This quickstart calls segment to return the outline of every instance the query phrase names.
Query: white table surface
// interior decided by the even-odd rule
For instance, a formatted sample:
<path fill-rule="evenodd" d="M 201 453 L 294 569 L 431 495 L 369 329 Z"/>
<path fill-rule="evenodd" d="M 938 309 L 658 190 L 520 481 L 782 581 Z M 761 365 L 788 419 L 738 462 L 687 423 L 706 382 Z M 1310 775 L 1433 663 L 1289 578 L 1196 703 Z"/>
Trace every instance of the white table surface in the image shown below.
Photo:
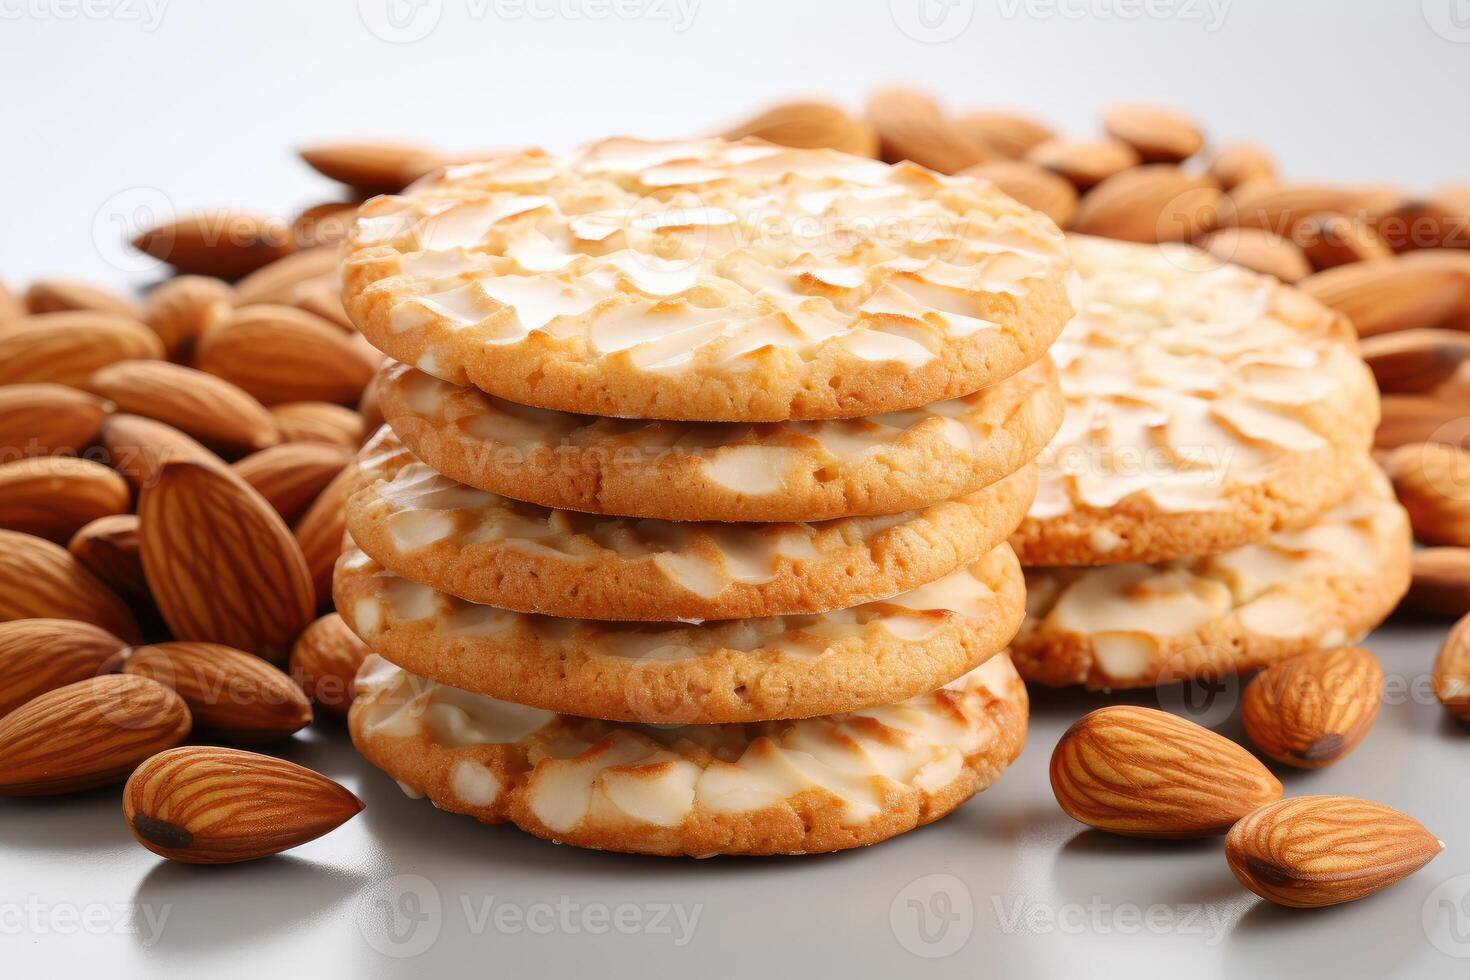
<path fill-rule="evenodd" d="M 36 275 L 72 275 L 120 285 L 149 282 L 159 271 L 118 244 L 147 214 L 230 203 L 281 212 L 333 196 L 334 187 L 296 162 L 289 147 L 326 136 L 406 135 L 452 148 L 540 143 L 557 148 L 612 131 L 657 136 L 709 130 L 790 92 L 829 93 L 853 105 L 882 80 L 915 79 L 954 104 L 1027 105 L 1070 132 L 1090 128 L 1097 106 L 1117 99 L 1152 98 L 1195 109 L 1218 139 L 1251 135 L 1277 150 L 1289 174 L 1343 180 L 1393 180 L 1420 188 L 1470 176 L 1470 128 L 1462 123 L 1470 63 L 1470 8 L 1464 0 L 1213 0 L 928 0 L 926 21 L 911 0 L 646 0 L 635 18 L 595 17 L 597 0 L 391 0 L 368 0 L 310 4 L 284 0 L 0 0 L 0 168 L 7 194 L 0 244 L 0 277 L 13 287 Z M 410 799 L 353 753 L 340 725 L 322 724 L 293 748 L 293 757 L 341 780 L 364 798 L 368 810 L 337 832 L 281 858 L 221 870 L 172 866 L 135 846 L 120 819 L 116 791 L 0 805 L 0 976 L 258 976 L 275 967 L 328 978 L 473 973 L 492 976 L 926 975 L 1267 976 L 1466 976 L 1470 965 L 1470 787 L 1463 775 L 1470 733 L 1427 699 L 1425 681 L 1444 624 L 1393 624 L 1370 639 L 1390 675 L 1390 699 L 1367 742 L 1343 764 L 1317 773 L 1284 773 L 1288 793 L 1343 792 L 1374 798 L 1411 812 L 1447 841 L 1447 852 L 1406 883 L 1358 904 L 1308 914 L 1271 908 L 1240 889 L 1225 867 L 1218 841 L 1155 845 L 1086 832 L 1058 811 L 1045 779 L 1046 758 L 1062 729 L 1104 697 L 1037 691 L 1027 752 L 998 785 L 938 825 L 862 852 L 789 860 L 668 861 L 575 851 L 443 813 Z"/>

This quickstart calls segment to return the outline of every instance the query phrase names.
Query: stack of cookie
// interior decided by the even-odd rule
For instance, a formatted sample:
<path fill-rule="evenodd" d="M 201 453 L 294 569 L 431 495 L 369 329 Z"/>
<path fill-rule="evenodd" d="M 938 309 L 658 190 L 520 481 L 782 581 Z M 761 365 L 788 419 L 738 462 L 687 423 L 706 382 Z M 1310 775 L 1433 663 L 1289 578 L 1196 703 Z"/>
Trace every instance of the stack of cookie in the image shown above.
<path fill-rule="evenodd" d="M 352 542 L 336 568 L 335 594 L 340 614 L 376 653 L 363 668 L 350 723 L 355 744 L 371 761 L 440 807 L 582 846 L 664 854 L 797 853 L 871 844 L 939 817 L 994 780 L 1021 750 L 1027 718 L 1026 690 L 1003 651 L 1023 619 L 1023 577 L 1007 541 L 1035 496 L 1034 458 L 1061 423 L 1061 393 L 1046 351 L 1070 313 L 1064 240 L 1052 224 L 981 182 L 832 153 L 749 143 L 605 141 L 562 159 L 537 152 L 453 169 L 363 207 L 343 260 L 345 306 L 363 335 L 392 359 L 376 386 L 388 426 L 364 449 L 346 520 Z"/>
<path fill-rule="evenodd" d="M 1223 264 L 1188 246 L 1145 246 L 1074 236 L 1068 242 L 1081 281 L 1077 314 L 1053 348 L 1067 402 L 1063 427 L 1041 458 L 1038 499 L 1012 541 L 1027 570 L 1028 618 L 1012 648 L 1016 663 L 1027 680 L 1101 688 L 1142 687 L 1245 671 L 1308 650 L 1348 643 L 1383 621 L 1408 587 L 1410 539 L 1406 518 L 1369 454 L 1378 415 L 1377 388 L 1357 353 L 1352 326 L 1340 315 L 1273 279 Z"/>

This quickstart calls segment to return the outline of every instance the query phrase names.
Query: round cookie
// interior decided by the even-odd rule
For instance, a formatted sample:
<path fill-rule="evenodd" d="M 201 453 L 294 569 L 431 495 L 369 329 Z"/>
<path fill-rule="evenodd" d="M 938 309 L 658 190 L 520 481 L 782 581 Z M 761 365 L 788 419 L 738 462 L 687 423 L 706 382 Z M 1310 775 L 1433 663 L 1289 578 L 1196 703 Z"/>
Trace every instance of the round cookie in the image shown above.
<path fill-rule="evenodd" d="M 344 306 L 364 337 L 391 357 L 455 384 L 469 384 L 516 403 L 598 416 L 716 421 L 770 421 L 861 416 L 909 409 L 956 397 L 1007 377 L 1041 357 L 1070 314 L 1064 239 L 1049 219 L 1014 202 L 984 180 L 940 175 L 908 162 L 893 166 L 828 150 L 791 149 L 757 141 L 648 142 L 622 138 L 593 143 L 566 159 L 535 151 L 442 171 L 401 194 L 364 203 L 344 247 Z"/>
<path fill-rule="evenodd" d="M 1074 565 L 1158 561 L 1227 550 L 1309 522 L 1350 493 L 1378 419 L 1378 398 L 1372 376 L 1357 354 L 1353 329 L 1344 317 L 1274 279 L 1221 263 L 1191 246 L 1134 244 L 1075 236 L 1069 240 L 1081 280 L 1079 310 L 1051 351 L 1060 372 L 1067 410 L 1060 430 L 1039 458 L 1041 480 L 1036 502 L 1012 541 L 1024 565 Z"/>
<path fill-rule="evenodd" d="M 1355 469 L 1362 490 L 1309 525 L 1216 556 L 1180 559 L 1165 563 L 1027 570 L 1027 618 L 1010 651 L 1026 680 L 1053 685 L 1080 684 L 1099 689 L 1151 686 L 1188 678 L 1247 671 L 1302 652 L 1355 641 L 1387 617 L 1409 586 L 1411 546 L 1407 520 L 1380 473 Z"/>
<path fill-rule="evenodd" d="M 1023 579 L 1013 554 L 1004 543 L 975 564 L 899 597 L 814 616 L 771 617 L 695 624 L 598 622 L 528 615 L 467 602 L 389 573 L 359 550 L 349 549 L 337 564 L 333 596 L 342 619 L 372 649 L 410 671 L 461 688 L 528 705 L 583 716 L 654 724 L 743 722 L 822 715 L 896 702 L 938 687 L 1004 649 L 1024 614 Z"/>
<path fill-rule="evenodd" d="M 439 809 L 471 815 L 488 824 L 509 821 L 539 837 L 583 847 L 667 856 L 758 855 L 818 853 L 871 844 L 939 819 L 994 781 L 1022 750 L 1029 710 L 1025 687 L 1005 655 L 999 655 L 940 690 L 843 716 L 747 725 L 656 727 L 613 724 L 540 711 L 428 681 L 370 655 L 358 676 L 349 725 L 356 748 L 412 795 L 426 795 Z"/>
<path fill-rule="evenodd" d="M 676 522 L 595 516 L 540 507 L 461 485 L 419 462 L 385 429 L 358 456 L 356 490 L 346 503 L 346 526 L 358 547 L 395 574 L 475 602 L 524 613 L 613 621 L 702 621 L 827 612 L 897 595 L 942 577 L 983 557 L 1006 539 L 1024 515 L 1036 491 L 1033 465 L 967 497 L 892 516 L 842 518 L 813 524 L 741 524 Z"/>
<path fill-rule="evenodd" d="M 463 484 L 558 509 L 656 519 L 779 522 L 899 513 L 970 494 L 1011 474 L 1037 455 L 1062 423 L 1062 399 L 1053 364 L 1046 357 L 1010 378 L 965 396 L 910 411 L 854 419 L 754 424 L 698 423 L 598 418 L 515 405 L 468 386 L 451 385 L 404 365 L 388 362 L 377 389 L 384 418 L 418 459 Z"/>

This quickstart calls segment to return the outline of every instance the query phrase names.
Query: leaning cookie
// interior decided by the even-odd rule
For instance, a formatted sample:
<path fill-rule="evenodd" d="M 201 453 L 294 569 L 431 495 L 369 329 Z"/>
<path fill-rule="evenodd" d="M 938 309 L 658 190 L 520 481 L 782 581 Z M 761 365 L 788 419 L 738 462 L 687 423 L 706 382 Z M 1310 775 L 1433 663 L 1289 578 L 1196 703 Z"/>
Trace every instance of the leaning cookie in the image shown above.
<path fill-rule="evenodd" d="M 1139 687 L 1250 670 L 1299 653 L 1354 641 L 1386 619 L 1406 590 L 1410 579 L 1410 538 L 1407 519 L 1379 473 L 1358 471 L 1365 488 L 1306 528 L 1278 533 L 1259 543 L 1211 557 L 1179 559 L 1168 563 L 1026 570 L 1028 618 L 1012 645 L 1012 656 L 1026 680 L 1055 685 L 1080 684 L 1099 689 Z"/>
<path fill-rule="evenodd" d="M 600 622 L 535 616 L 469 603 L 392 574 L 352 548 L 338 561 L 334 586 L 335 603 L 345 623 L 372 649 L 410 671 L 461 688 L 520 703 L 581 716 L 655 724 L 743 722 L 830 714 L 898 701 L 937 688 L 1003 650 L 1024 614 L 1024 580 L 1010 548 L 1003 544 L 975 564 L 892 599 L 814 616 L 771 617 L 692 624 Z"/>
<path fill-rule="evenodd" d="M 497 399 L 471 386 L 452 385 L 404 365 L 388 362 L 376 388 L 384 416 L 414 456 L 460 483 L 562 510 L 670 520 L 783 522 L 898 513 L 971 494 L 1011 474 L 1039 453 L 1062 423 L 1062 398 L 1054 366 L 1045 358 L 1014 376 L 968 395 L 914 410 L 853 419 L 742 425 L 599 418 L 526 407 Z"/>
<path fill-rule="evenodd" d="M 1004 542 L 1025 513 L 1035 492 L 1035 471 L 1030 465 L 976 494 L 899 515 L 845 518 L 810 524 L 722 524 L 610 518 L 549 509 L 463 486 L 416 461 L 386 428 L 359 454 L 357 488 L 346 504 L 346 527 L 360 548 L 395 574 L 471 601 L 520 612 L 572 618 L 624 621 L 719 620 L 828 612 L 904 593 L 977 561 Z"/>
<path fill-rule="evenodd" d="M 1012 541 L 1024 565 L 1075 565 L 1154 561 L 1214 553 L 1256 541 L 1277 530 L 1306 525 L 1353 490 L 1357 461 L 1369 448 L 1378 417 L 1378 395 L 1371 375 L 1357 354 L 1352 326 L 1340 315 L 1274 279 L 1221 263 L 1189 245 L 1146 246 L 1074 236 L 1070 241 L 1081 282 L 1078 312 L 1052 350 L 1066 401 L 1064 423 L 1040 458 L 1041 480 L 1036 502 Z"/>
<path fill-rule="evenodd" d="M 598 416 L 740 422 L 852 417 L 909 409 L 960 396 L 1005 378 L 1041 357 L 1072 311 L 1065 289 L 1070 268 L 1062 235 L 1047 217 L 1014 202 L 985 180 L 940 175 L 908 162 L 893 166 L 828 150 L 799 150 L 756 141 L 653 142 L 609 138 L 563 159 L 536 151 L 449 169 L 402 194 L 364 203 L 344 248 L 342 301 L 363 336 L 390 357 L 457 384 L 469 384 L 516 403 Z"/>
<path fill-rule="evenodd" d="M 371 656 L 361 670 L 349 725 L 356 748 L 412 795 L 425 795 L 441 810 L 467 814 L 487 823 L 511 822 L 534 835 L 582 847 L 667 856 L 760 855 L 826 852 L 876 843 L 941 818 L 995 781 L 1022 750 L 1028 711 L 1026 689 L 1006 656 L 999 655 L 938 691 L 846 715 L 748 725 L 657 727 L 620 725 L 546 712 L 437 684 Z"/>

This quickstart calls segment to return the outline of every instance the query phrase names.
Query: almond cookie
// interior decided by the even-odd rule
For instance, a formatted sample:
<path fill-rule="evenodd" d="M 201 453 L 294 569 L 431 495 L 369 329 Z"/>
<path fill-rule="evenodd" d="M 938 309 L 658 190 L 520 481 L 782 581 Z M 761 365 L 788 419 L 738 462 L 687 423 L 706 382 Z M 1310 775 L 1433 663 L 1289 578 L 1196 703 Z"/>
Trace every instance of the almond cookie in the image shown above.
<path fill-rule="evenodd" d="M 699 624 L 602 622 L 534 616 L 471 603 L 392 574 L 359 550 L 349 549 L 336 566 L 335 600 L 343 620 L 369 647 L 406 669 L 444 683 L 528 705 L 582 716 L 657 724 L 740 722 L 821 715 L 896 702 L 938 687 L 1002 650 L 1019 626 L 1024 610 L 1023 579 L 1012 552 L 1004 543 L 975 564 L 892 599 L 823 614 L 722 621 Z"/>
<path fill-rule="evenodd" d="M 537 836 L 582 847 L 667 856 L 760 855 L 826 852 L 875 843 L 941 818 L 995 781 L 1022 750 L 1029 709 L 1025 687 L 1005 655 L 999 655 L 941 689 L 898 703 L 837 716 L 743 725 L 634 726 L 554 714 L 427 681 L 374 656 L 361 669 L 349 724 L 355 747 L 412 796 L 428 796 L 436 807 L 491 823 L 511 822 Z"/>
<path fill-rule="evenodd" d="M 1064 239 L 1049 219 L 1016 203 L 984 180 L 943 176 L 908 162 L 893 166 L 828 150 L 798 150 L 755 141 L 652 142 L 609 138 L 563 159 L 536 151 L 445 170 L 401 194 L 365 203 L 345 245 L 343 268 L 345 309 L 366 338 L 391 357 L 455 384 L 470 384 L 519 404 L 609 417 L 728 421 L 770 421 L 861 416 L 910 409 L 966 394 L 1002 379 L 1040 358 L 1070 314 Z"/>
<path fill-rule="evenodd" d="M 674 522 L 598 516 L 550 509 L 460 485 L 413 458 L 386 428 L 358 457 L 357 488 L 346 504 L 346 527 L 360 548 L 393 573 L 474 602 L 526 613 L 599 620 L 694 621 L 820 613 L 900 594 L 973 563 L 1004 542 L 1025 513 L 1035 493 L 1034 465 L 966 498 L 892 516 L 841 518 L 820 523 L 748 524 Z"/>
<path fill-rule="evenodd" d="M 1157 561 L 1229 550 L 1279 530 L 1309 523 L 1354 488 L 1357 461 L 1370 445 L 1379 414 L 1373 377 L 1356 353 L 1354 331 L 1346 319 L 1278 280 L 1221 263 L 1191 246 L 1132 244 L 1075 236 L 1069 240 L 1081 280 L 1078 313 L 1051 351 L 1060 371 L 1066 407 L 1062 428 L 1039 458 L 1042 478 L 1036 501 L 1012 542 L 1025 565 L 1073 565 Z"/>
<path fill-rule="evenodd" d="M 1012 377 L 974 393 L 918 409 L 856 419 L 769 423 L 751 425 L 607 419 L 526 407 L 495 398 L 471 386 L 455 386 L 391 361 L 381 376 L 378 392 L 385 418 L 417 458 L 460 483 L 558 509 L 656 519 L 783 522 L 899 513 L 970 494 L 1011 474 L 1040 452 L 1062 421 L 1062 399 L 1053 364 L 1045 358 Z"/>
<path fill-rule="evenodd" d="M 1128 564 L 1082 568 L 1028 568 L 1027 620 L 1012 646 L 1012 657 L 1026 679 L 1054 685 L 1079 684 L 1101 689 L 1137 687 L 1249 670 L 1306 651 L 1354 642 L 1385 619 L 1406 591 L 1410 576 L 1410 539 L 1407 520 L 1380 473 L 1354 470 L 1363 489 L 1304 529 L 1279 532 L 1262 541 L 1211 557 L 1185 558 L 1159 564 Z"/>

